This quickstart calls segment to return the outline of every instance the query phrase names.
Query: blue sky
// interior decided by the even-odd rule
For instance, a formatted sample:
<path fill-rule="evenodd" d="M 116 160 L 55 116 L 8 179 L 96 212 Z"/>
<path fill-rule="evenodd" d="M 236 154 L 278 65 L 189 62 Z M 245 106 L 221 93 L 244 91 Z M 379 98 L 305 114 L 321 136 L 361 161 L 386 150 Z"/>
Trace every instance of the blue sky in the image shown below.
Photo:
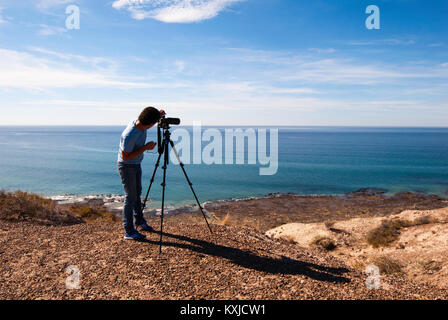
<path fill-rule="evenodd" d="M 313 1 L 281 0 L 61 0 L 0 0 L 0 125 L 123 125 L 134 118 L 144 106 L 164 107 L 171 116 L 181 117 L 185 125 L 199 120 L 204 125 L 278 125 L 423 126 L 446 126 L 448 121 L 448 42 L 447 1 L 397 0 L 319 0 Z M 380 8 L 381 30 L 369 30 L 365 27 L 366 7 L 373 4 Z M 66 29 L 66 8 L 70 4 L 80 8 L 80 30 Z"/>

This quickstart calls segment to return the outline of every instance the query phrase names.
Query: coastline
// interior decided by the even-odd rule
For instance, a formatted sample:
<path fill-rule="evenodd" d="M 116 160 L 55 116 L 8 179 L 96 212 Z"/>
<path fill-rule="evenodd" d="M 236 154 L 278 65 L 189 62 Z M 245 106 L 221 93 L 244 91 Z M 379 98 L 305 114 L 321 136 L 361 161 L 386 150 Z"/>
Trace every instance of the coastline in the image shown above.
<path fill-rule="evenodd" d="M 327 194 L 306 195 L 287 193 L 271 193 L 263 196 L 235 198 L 203 202 L 202 205 L 209 218 L 224 221 L 231 225 L 244 225 L 253 227 L 264 232 L 272 228 L 286 223 L 295 222 L 308 223 L 339 220 L 356 217 L 362 217 L 385 216 L 399 213 L 404 210 L 428 210 L 448 207 L 448 198 L 433 194 L 410 192 L 402 192 L 390 195 L 387 190 L 374 188 L 365 188 L 343 194 L 325 195 Z M 101 206 L 106 208 L 118 217 L 121 215 L 124 199 L 123 195 L 106 194 L 102 195 L 79 196 L 75 195 L 64 195 L 49 197 L 58 205 L 65 206 L 76 205 Z M 196 222 L 203 219 L 197 206 L 193 204 L 189 205 L 174 206 L 170 205 L 165 207 L 165 216 L 172 219 L 189 220 Z M 154 208 L 149 204 L 144 213 L 148 219 L 160 217 L 160 208 Z"/>

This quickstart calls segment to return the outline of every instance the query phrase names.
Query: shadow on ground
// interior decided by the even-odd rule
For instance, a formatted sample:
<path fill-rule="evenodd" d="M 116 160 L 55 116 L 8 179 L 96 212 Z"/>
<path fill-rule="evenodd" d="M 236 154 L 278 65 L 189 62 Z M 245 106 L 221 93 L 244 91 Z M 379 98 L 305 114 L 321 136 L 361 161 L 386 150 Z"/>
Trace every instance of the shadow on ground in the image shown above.
<path fill-rule="evenodd" d="M 163 232 L 163 237 L 174 239 L 186 242 L 186 243 L 163 241 L 163 246 L 179 248 L 193 251 L 199 253 L 226 259 L 237 265 L 250 269 L 273 274 L 303 275 L 315 280 L 336 283 L 347 283 L 351 280 L 341 275 L 350 271 L 345 268 L 337 268 L 327 267 L 312 263 L 295 260 L 287 257 L 275 258 L 257 255 L 250 251 L 216 244 L 202 240 L 192 238 L 185 236 L 168 233 Z M 146 239 L 141 242 L 159 246 L 161 241 L 154 241 Z M 160 232 L 155 231 L 152 233 L 160 235 Z"/>

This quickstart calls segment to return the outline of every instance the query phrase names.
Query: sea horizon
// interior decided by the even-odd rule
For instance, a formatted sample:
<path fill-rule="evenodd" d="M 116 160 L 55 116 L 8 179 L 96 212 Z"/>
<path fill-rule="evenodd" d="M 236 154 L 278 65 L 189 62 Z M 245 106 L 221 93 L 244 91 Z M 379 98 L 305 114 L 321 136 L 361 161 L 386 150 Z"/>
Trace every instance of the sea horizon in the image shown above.
<path fill-rule="evenodd" d="M 405 128 L 414 129 L 448 129 L 448 126 L 385 126 L 373 125 L 369 126 L 361 125 L 271 125 L 265 125 L 261 124 L 257 125 L 252 125 L 248 124 L 242 125 L 215 125 L 211 124 L 207 125 L 202 124 L 202 127 L 227 127 L 231 128 L 236 127 L 266 128 L 264 127 L 275 128 L 285 128 L 289 127 L 294 128 L 376 128 L 380 129 L 384 128 L 397 129 L 407 129 Z M 126 127 L 127 123 L 125 124 L 111 124 L 105 125 L 97 124 L 99 125 L 87 124 L 71 124 L 65 125 L 47 124 L 49 125 L 43 124 L 32 125 L 24 124 L 0 124 L 0 127 L 67 127 Z M 192 127 L 193 124 L 182 124 L 174 126 L 172 128 L 183 127 Z"/>
<path fill-rule="evenodd" d="M 204 128 L 279 128 L 279 164 L 278 173 L 272 176 L 260 176 L 256 165 L 185 165 L 186 169 L 201 202 L 264 196 L 271 193 L 289 193 L 305 195 L 320 195 L 343 194 L 365 188 L 386 189 L 390 195 L 397 192 L 421 192 L 444 196 L 448 191 L 448 127 L 391 127 L 320 126 L 201 126 Z M 123 126 L 38 126 L 24 126 L 0 125 L 0 143 L 6 155 L 0 159 L 3 174 L 0 179 L 0 189 L 8 191 L 20 190 L 38 193 L 46 196 L 67 195 L 87 196 L 91 195 L 124 194 L 116 168 L 116 161 L 119 140 Z M 176 207 L 193 203 L 193 197 L 179 167 L 170 163 L 167 173 L 168 177 L 167 198 L 168 204 Z M 146 152 L 143 164 L 143 195 L 147 189 L 157 155 Z M 150 197 L 158 203 L 161 192 L 160 168 Z M 156 130 L 148 131 L 148 141 L 156 139 Z M 190 126 L 177 126 L 172 129 L 181 128 L 190 129 Z"/>

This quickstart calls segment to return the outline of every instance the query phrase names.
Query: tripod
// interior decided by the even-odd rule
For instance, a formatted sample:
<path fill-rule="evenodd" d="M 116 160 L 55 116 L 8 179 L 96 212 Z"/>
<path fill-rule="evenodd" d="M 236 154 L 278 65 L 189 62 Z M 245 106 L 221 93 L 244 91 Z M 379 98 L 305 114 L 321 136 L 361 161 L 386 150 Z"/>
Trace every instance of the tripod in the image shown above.
<path fill-rule="evenodd" d="M 158 129 L 158 144 L 159 142 L 158 151 L 159 155 L 157 160 L 155 166 L 150 182 L 142 207 L 142 211 L 145 209 L 148 198 L 154 179 L 157 170 L 161 159 L 162 155 L 164 156 L 163 174 L 162 191 L 161 220 L 160 231 L 160 244 L 159 253 L 163 252 L 162 251 L 163 222 L 164 216 L 164 204 L 165 200 L 166 178 L 166 170 L 169 163 L 169 148 L 170 144 L 178 161 L 180 166 L 193 194 L 196 201 L 205 220 L 209 230 L 213 234 L 203 209 L 193 188 L 193 184 L 191 182 L 185 170 L 184 165 L 181 161 L 174 144 L 171 139 L 171 134 L 169 130 L 170 129 L 169 125 L 165 125 L 162 127 L 163 131 L 163 140 L 160 144 L 160 126 Z"/>

